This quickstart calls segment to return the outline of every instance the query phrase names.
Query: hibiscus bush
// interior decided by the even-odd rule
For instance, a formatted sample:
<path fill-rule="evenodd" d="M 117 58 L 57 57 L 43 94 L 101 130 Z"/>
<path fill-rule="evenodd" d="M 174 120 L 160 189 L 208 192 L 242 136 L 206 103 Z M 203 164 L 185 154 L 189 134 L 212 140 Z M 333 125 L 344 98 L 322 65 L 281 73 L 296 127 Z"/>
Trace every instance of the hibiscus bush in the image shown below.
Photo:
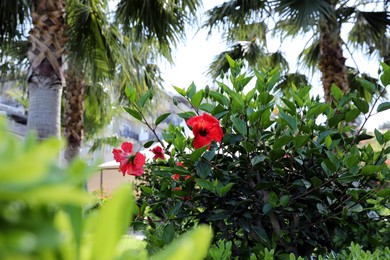
<path fill-rule="evenodd" d="M 333 104 L 325 103 L 318 97 L 310 97 L 310 86 L 291 86 L 288 95 L 280 95 L 275 90 L 280 78 L 280 70 L 254 71 L 248 75 L 241 72 L 242 64 L 227 57 L 230 67 L 229 83 L 217 82 L 218 89 L 207 88 L 198 90 L 193 83 L 186 89 L 175 87 L 176 91 L 188 101 L 193 110 L 178 114 L 186 123 L 190 131 L 183 126 L 170 124 L 160 137 L 156 132 L 157 126 L 168 117 L 169 113 L 159 115 L 154 122 L 147 121 L 144 110 L 152 95 L 148 93 L 137 99 L 136 94 L 129 87 L 126 92 L 131 105 L 125 108 L 133 117 L 146 124 L 155 134 L 156 140 L 144 144 L 145 149 L 157 144 L 151 150 L 156 156 L 144 165 L 144 174 L 139 176 L 136 183 L 140 192 L 138 200 L 139 211 L 134 223 L 135 227 L 144 229 L 148 236 L 150 252 L 164 246 L 185 230 L 203 223 L 210 224 L 214 231 L 215 247 L 229 241 L 232 255 L 248 259 L 273 249 L 277 258 L 287 257 L 291 254 L 307 256 L 345 248 L 353 241 L 360 243 L 366 250 L 389 243 L 389 169 L 385 162 L 389 151 L 390 131 L 367 133 L 364 128 L 368 118 L 390 108 L 389 102 L 370 107 L 368 97 L 379 96 L 371 102 L 377 105 L 379 98 L 390 82 L 390 68 L 384 64 L 380 82 L 376 85 L 364 80 L 358 80 L 367 93 L 367 100 L 353 91 L 344 95 L 336 86 L 332 87 Z M 136 161 L 137 156 L 134 151 L 131 156 L 123 155 L 120 160 L 122 169 L 139 165 Z M 376 138 L 380 146 L 378 151 L 360 141 Z M 357 127 L 355 123 L 359 115 L 363 120 L 363 124 Z M 132 170 L 125 173 L 136 175 Z"/>

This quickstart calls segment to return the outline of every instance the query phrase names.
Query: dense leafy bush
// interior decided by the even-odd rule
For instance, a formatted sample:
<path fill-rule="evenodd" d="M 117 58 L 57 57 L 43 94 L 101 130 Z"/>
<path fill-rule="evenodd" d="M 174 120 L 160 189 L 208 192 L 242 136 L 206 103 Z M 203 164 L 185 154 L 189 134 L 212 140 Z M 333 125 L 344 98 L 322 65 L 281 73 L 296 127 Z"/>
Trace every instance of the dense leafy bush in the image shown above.
<path fill-rule="evenodd" d="M 265 71 L 254 71 L 254 76 L 248 76 L 241 72 L 241 64 L 227 57 L 231 67 L 229 86 L 219 81 L 216 91 L 208 88 L 197 91 L 193 83 L 187 90 L 175 87 L 178 93 L 187 100 L 194 109 L 179 114 L 192 129 L 193 135 L 187 134 L 183 127 L 170 124 L 162 135 L 163 141 L 156 134 L 156 138 L 163 150 L 154 152 L 159 156 L 146 164 L 145 174 L 139 177 L 139 214 L 135 226 L 147 226 L 149 242 L 158 249 L 178 234 L 201 223 L 210 224 L 215 232 L 215 241 L 231 241 L 232 254 L 244 259 L 273 248 L 276 257 L 295 255 L 306 256 L 344 249 L 354 240 L 369 249 L 387 243 L 390 234 L 387 222 L 390 190 L 386 185 L 389 178 L 389 169 L 385 162 L 390 149 L 387 145 L 390 140 L 390 131 L 383 133 L 375 130 L 374 136 L 367 134 L 363 125 L 357 128 L 353 123 L 359 116 L 363 116 L 365 122 L 375 111 L 366 100 L 352 92 L 344 95 L 335 85 L 332 89 L 334 104 L 321 102 L 319 97 L 313 98 L 309 96 L 310 86 L 291 86 L 288 99 L 274 94 L 273 90 L 280 77 L 279 70 Z M 153 122 L 147 122 L 143 112 L 151 93 L 144 95 L 137 101 L 135 93 L 128 89 L 127 94 L 132 105 L 125 109 L 133 116 L 150 127 L 152 131 L 170 114 L 162 114 Z M 367 81 L 361 80 L 362 85 L 370 97 L 378 92 L 379 87 Z M 390 68 L 383 63 L 382 86 L 387 87 L 390 82 Z M 380 150 L 375 150 L 369 145 L 362 145 L 360 141 L 375 138 L 380 145 Z M 379 112 L 390 108 L 390 102 L 384 102 L 375 109 Z M 245 88 L 254 77 L 256 82 L 251 89 Z M 144 147 L 149 148 L 154 142 L 147 142 Z M 222 137 L 217 127 L 222 129 Z"/>
<path fill-rule="evenodd" d="M 4 120 L 0 119 L 0 259 L 63 259 L 67 260 L 82 259 L 149 259 L 145 246 L 145 242 L 139 241 L 127 234 L 130 222 L 131 213 L 135 207 L 131 189 L 128 185 L 121 187 L 113 195 L 100 209 L 92 209 L 95 203 L 91 195 L 85 192 L 82 185 L 95 168 L 88 166 L 81 160 L 75 161 L 68 167 L 64 169 L 57 166 L 61 146 L 59 140 L 47 140 L 38 144 L 33 136 L 28 136 L 24 142 L 4 130 Z M 189 232 L 167 248 L 153 255 L 151 259 L 203 259 L 207 253 L 211 236 L 211 231 L 209 227 L 201 227 L 196 230 Z"/>

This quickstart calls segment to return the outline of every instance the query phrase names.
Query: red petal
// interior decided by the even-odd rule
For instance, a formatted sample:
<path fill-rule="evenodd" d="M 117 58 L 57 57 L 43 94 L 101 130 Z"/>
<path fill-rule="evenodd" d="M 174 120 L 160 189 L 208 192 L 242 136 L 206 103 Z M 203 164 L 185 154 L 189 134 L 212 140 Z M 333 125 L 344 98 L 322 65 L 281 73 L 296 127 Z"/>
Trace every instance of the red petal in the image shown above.
<path fill-rule="evenodd" d="M 139 153 L 138 152 L 135 156 L 135 157 L 132 163 L 137 167 L 142 167 L 145 163 L 145 156 L 143 154 Z"/>
<path fill-rule="evenodd" d="M 195 149 L 197 149 L 210 144 L 212 140 L 210 139 L 208 135 L 204 137 L 200 135 L 199 135 L 195 136 L 195 137 L 193 141 L 193 145 Z"/>
<path fill-rule="evenodd" d="M 128 142 L 123 142 L 125 143 L 122 143 L 121 147 L 125 153 L 133 153 L 132 146 L 133 146 L 132 143 Z"/>
<path fill-rule="evenodd" d="M 121 162 L 124 156 L 123 151 L 119 149 L 114 148 L 112 151 L 114 158 L 117 162 Z"/>

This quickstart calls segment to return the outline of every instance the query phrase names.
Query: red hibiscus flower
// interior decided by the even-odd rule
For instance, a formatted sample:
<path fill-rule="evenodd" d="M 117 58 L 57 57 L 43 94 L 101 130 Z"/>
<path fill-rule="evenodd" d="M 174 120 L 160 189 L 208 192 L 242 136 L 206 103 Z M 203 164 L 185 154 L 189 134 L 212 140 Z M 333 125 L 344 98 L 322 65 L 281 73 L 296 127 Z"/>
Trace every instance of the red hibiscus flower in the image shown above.
<path fill-rule="evenodd" d="M 200 116 L 195 116 L 187 120 L 187 125 L 191 127 L 194 135 L 193 145 L 195 149 L 200 148 L 208 144 L 208 150 L 212 141 L 220 142 L 223 137 L 223 132 L 218 120 L 212 116 L 206 113 L 205 113 Z"/>
<path fill-rule="evenodd" d="M 180 174 L 173 174 L 171 177 L 176 181 L 178 181 L 180 178 Z"/>
<path fill-rule="evenodd" d="M 164 154 L 164 150 L 159 146 L 157 146 L 150 150 L 151 151 L 155 154 L 154 155 L 153 160 L 157 160 L 155 159 L 160 158 L 163 160 L 165 159 Z"/>
<path fill-rule="evenodd" d="M 132 143 L 128 142 L 124 142 L 121 146 L 121 149 L 118 149 L 114 148 L 112 152 L 116 161 L 120 163 L 119 169 L 122 173 L 124 177 L 126 174 L 134 176 L 141 176 L 144 172 L 143 166 L 145 163 L 145 157 L 143 154 L 139 153 L 134 154 L 134 153 L 132 149 Z"/>

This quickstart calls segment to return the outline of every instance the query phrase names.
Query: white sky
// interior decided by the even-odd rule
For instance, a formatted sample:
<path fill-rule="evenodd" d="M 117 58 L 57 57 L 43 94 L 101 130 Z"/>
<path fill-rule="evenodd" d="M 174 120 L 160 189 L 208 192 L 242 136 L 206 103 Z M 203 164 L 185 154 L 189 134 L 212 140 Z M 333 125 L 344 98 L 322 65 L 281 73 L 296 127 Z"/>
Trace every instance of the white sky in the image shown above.
<path fill-rule="evenodd" d="M 206 76 L 206 72 L 214 57 L 227 49 L 227 48 L 219 32 L 213 32 L 212 36 L 208 36 L 207 29 L 198 30 L 195 28 L 187 31 L 186 36 L 186 41 L 178 45 L 173 54 L 174 66 L 164 62 L 161 64 L 162 76 L 165 81 L 164 88 L 169 91 L 174 93 L 176 92 L 171 86 L 177 86 L 183 88 L 187 88 L 193 81 L 199 90 L 212 82 Z M 307 42 L 301 38 L 297 38 L 293 40 L 285 40 L 281 45 L 279 40 L 269 40 L 268 45 L 269 51 L 276 51 L 279 47 L 285 55 L 290 67 L 290 71 L 296 70 L 298 52 L 302 50 L 302 46 Z M 376 78 L 378 74 L 379 62 L 376 61 L 376 57 L 369 58 L 365 58 L 360 54 L 354 54 L 355 60 L 361 72 L 365 72 Z M 390 121 L 390 109 L 371 118 L 365 128 L 371 130 L 384 122 Z M 313 85 L 312 96 L 323 95 L 320 79 L 320 75 L 317 74 L 308 81 Z M 209 0 L 204 2 L 204 11 L 224 2 L 223 0 Z M 346 50 L 344 54 L 347 58 L 346 65 L 353 67 L 357 67 Z"/>

